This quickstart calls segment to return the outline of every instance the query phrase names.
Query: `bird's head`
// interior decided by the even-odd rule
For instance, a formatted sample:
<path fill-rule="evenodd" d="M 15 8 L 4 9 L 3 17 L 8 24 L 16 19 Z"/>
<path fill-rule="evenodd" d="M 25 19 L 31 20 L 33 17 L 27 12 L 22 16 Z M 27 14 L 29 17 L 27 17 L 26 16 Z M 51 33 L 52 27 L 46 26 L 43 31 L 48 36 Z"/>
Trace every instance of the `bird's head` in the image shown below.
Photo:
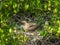
<path fill-rule="evenodd" d="M 21 21 L 22 25 L 24 25 L 28 23 L 25 21 Z"/>

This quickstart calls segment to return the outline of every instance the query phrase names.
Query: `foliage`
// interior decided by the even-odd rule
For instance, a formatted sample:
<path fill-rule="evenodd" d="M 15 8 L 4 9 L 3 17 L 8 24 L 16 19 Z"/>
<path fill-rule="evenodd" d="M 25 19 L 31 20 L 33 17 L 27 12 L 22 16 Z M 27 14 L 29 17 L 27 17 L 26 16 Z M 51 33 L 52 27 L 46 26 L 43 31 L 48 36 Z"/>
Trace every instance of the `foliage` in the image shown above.
<path fill-rule="evenodd" d="M 33 18 L 35 16 L 35 18 L 38 18 L 38 20 L 37 23 L 39 23 L 41 25 L 44 24 L 45 21 L 48 21 L 49 24 L 48 25 L 43 25 L 45 27 L 42 30 L 44 30 L 44 31 L 40 31 L 41 35 L 46 36 L 45 34 L 51 33 L 51 34 L 53 34 L 58 37 L 60 36 L 60 0 L 4 0 L 2 1 L 2 0 L 0 0 L 0 24 L 1 26 L 0 26 L 0 45 L 19 45 L 18 42 L 19 39 L 21 40 L 20 38 L 22 38 L 23 41 L 23 39 L 20 34 L 20 36 L 18 36 L 15 34 L 14 33 L 12 34 L 12 32 L 14 32 L 13 29 L 11 29 L 15 27 L 15 25 L 14 24 L 11 24 L 11 26 L 8 25 L 7 22 L 12 16 L 16 15 L 19 12 L 19 13 L 27 14 L 28 16 L 29 14 L 34 13 L 34 14 L 32 14 L 33 15 Z M 16 36 L 16 38 L 15 39 L 13 39 L 13 36 Z M 20 44 L 20 45 L 23 45 L 23 43 Z M 24 38 L 25 39 L 27 40 L 26 38 Z M 30 13 L 28 14 L 28 13 Z M 24 16 L 24 15 L 23 15 Z M 25 36 L 24 37 L 25 37 Z M 19 38 L 19 39 L 18 38 Z M 25 42 L 25 41 L 24 42 Z"/>

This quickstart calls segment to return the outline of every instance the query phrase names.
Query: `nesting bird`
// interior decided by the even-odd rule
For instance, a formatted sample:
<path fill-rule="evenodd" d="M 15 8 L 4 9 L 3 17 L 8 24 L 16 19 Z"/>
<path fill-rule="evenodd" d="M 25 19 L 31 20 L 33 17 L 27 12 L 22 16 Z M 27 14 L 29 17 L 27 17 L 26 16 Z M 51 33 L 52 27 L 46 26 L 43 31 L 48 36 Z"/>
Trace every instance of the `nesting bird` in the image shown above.
<path fill-rule="evenodd" d="M 21 21 L 22 25 L 24 30 L 29 31 L 34 31 L 38 29 L 39 27 L 40 26 L 35 23 L 29 23 L 26 21 Z"/>

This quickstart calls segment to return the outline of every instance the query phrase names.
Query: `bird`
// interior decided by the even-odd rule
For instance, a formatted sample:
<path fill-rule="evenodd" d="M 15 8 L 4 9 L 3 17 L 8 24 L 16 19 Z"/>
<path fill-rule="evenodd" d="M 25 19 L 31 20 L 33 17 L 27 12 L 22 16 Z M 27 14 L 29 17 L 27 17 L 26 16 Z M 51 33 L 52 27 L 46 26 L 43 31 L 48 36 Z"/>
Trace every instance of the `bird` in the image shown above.
<path fill-rule="evenodd" d="M 38 24 L 34 23 L 29 23 L 26 21 L 21 21 L 23 29 L 27 31 L 36 31 L 40 26 Z"/>

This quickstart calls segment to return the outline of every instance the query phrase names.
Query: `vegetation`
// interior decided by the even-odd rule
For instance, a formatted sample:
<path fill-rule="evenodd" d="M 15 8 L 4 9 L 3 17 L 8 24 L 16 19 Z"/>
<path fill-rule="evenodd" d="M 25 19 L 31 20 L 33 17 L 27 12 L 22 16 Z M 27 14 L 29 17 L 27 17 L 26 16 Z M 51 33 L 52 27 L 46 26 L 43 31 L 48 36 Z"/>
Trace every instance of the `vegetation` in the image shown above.
<path fill-rule="evenodd" d="M 9 19 L 13 18 L 11 17 L 18 15 L 16 14 L 20 15 L 21 12 L 23 14 L 21 15 L 23 20 L 24 16 L 27 17 L 25 16 L 30 16 L 29 18 L 33 21 L 31 22 L 36 22 L 41 25 L 43 25 L 44 28 L 40 30 L 41 35 L 44 36 L 45 36 L 49 33 L 53 34 L 51 35 L 53 36 L 60 37 L 60 0 L 2 0 L 4 1 L 0 0 L 0 26 L 1 24 L 0 29 L 0 45 L 24 45 L 24 44 L 28 39 L 24 34 L 20 34 L 21 32 L 21 30 L 19 34 L 21 35 L 17 35 L 17 34 L 13 29 L 15 28 L 15 24 L 13 20 L 11 23 L 12 24 L 8 24 L 10 23 L 10 20 Z M 42 24 L 45 24 L 46 21 L 48 21 L 48 24 L 44 25 Z M 37 17 L 38 20 L 37 21 L 35 20 Z M 20 38 L 21 42 L 17 40 L 19 40 Z M 30 14 L 31 15 L 33 16 L 31 18 Z M 9 23 L 7 23 L 8 21 Z"/>

